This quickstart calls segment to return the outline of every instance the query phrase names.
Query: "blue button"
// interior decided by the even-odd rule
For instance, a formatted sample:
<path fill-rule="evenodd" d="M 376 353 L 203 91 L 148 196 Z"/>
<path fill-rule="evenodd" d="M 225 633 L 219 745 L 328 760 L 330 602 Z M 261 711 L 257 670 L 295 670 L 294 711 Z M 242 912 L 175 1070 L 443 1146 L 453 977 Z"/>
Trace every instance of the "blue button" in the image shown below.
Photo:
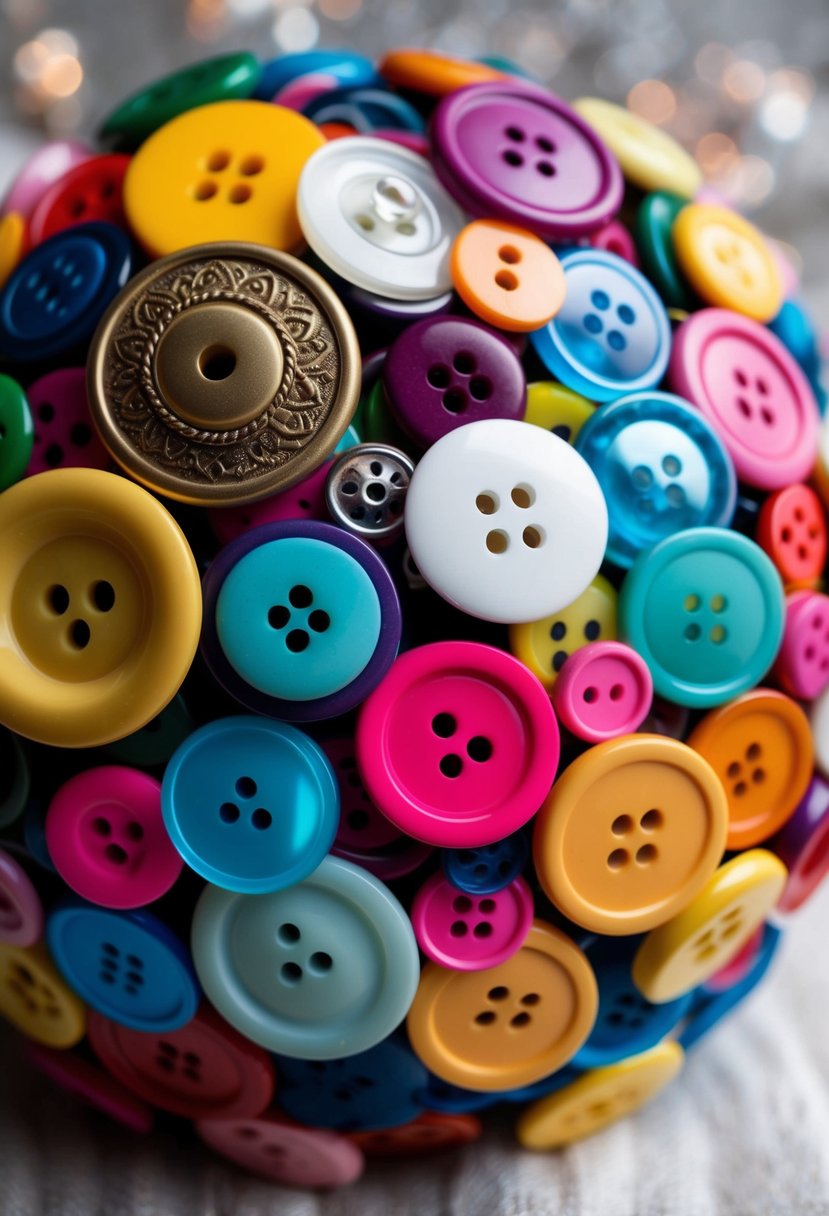
<path fill-rule="evenodd" d="M 563 252 L 559 258 L 565 273 L 566 295 L 562 309 L 546 326 L 529 334 L 531 343 L 551 374 L 568 387 L 594 401 L 605 402 L 630 393 L 655 387 L 664 375 L 669 357 L 671 340 L 670 325 L 666 310 L 654 289 L 639 271 L 616 255 L 598 250 L 582 249 Z"/>
<path fill-rule="evenodd" d="M 795 300 L 786 300 L 775 318 L 768 324 L 768 328 L 777 336 L 810 379 L 819 375 L 821 363 L 818 338 L 813 323 L 803 306 Z"/>
<path fill-rule="evenodd" d="M 623 567 L 629 567 L 638 553 L 666 537 L 690 527 L 728 525 L 736 503 L 736 479 L 731 459 L 716 433 L 702 415 L 680 397 L 652 390 L 628 396 L 592 413 L 581 429 L 574 445 L 594 471 L 608 505 L 609 529 L 606 558 Z"/>
<path fill-rule="evenodd" d="M 56 964 L 70 985 L 87 1004 L 112 1020 L 138 1031 L 171 1031 L 183 1026 L 195 1016 L 200 997 L 198 985 L 186 948 L 162 922 L 147 911 L 116 912 L 74 900 L 58 906 L 49 916 L 46 933 L 47 943 Z"/>
<path fill-rule="evenodd" d="M 520 1103 L 532 1101 L 562 1089 L 583 1075 L 585 1070 L 570 1062 L 552 1074 L 529 1085 L 498 1094 L 499 1100 Z"/>
<path fill-rule="evenodd" d="M 317 124 L 330 123 L 342 123 L 350 125 L 359 133 L 368 135 L 377 130 L 398 130 L 419 133 L 426 131 L 424 119 L 414 106 L 399 95 L 381 88 L 343 87 L 322 94 L 310 101 L 303 109 L 303 113 Z"/>
<path fill-rule="evenodd" d="M 328 760 L 317 744 L 292 726 L 267 719 L 242 716 L 214 721 L 192 733 L 174 754 L 164 774 L 161 797 L 165 826 L 176 848 L 190 867 L 211 883 L 236 892 L 267 893 L 298 883 L 316 869 L 332 845 L 339 821 L 339 788 Z"/>
<path fill-rule="evenodd" d="M 443 851 L 442 859 L 444 871 L 449 882 L 460 890 L 470 894 L 483 895 L 498 892 L 514 881 L 523 871 L 529 855 L 529 843 L 526 834 L 519 831 L 493 844 L 470 849 L 448 849 Z"/>
<path fill-rule="evenodd" d="M 262 66 L 261 75 L 253 95 L 257 99 L 270 101 L 279 90 L 296 78 L 309 74 L 322 74 L 332 76 L 346 85 L 357 87 L 372 85 L 380 79 L 371 60 L 348 49 L 318 49 L 310 51 L 279 55 Z"/>
<path fill-rule="evenodd" d="M 422 1103 L 426 1110 L 452 1114 L 473 1113 L 493 1106 L 502 1098 L 499 1093 L 472 1091 L 456 1086 L 432 1074 L 428 1074 L 428 1082 L 422 1094 Z"/>
<path fill-rule="evenodd" d="M 356 429 L 352 423 L 346 430 L 334 450 L 335 455 L 341 454 L 353 447 L 358 445 L 362 442 Z"/>
<path fill-rule="evenodd" d="M 719 993 L 710 993 L 701 988 L 692 994 L 694 1000 L 686 1023 L 678 1037 L 680 1044 L 686 1052 L 705 1037 L 723 1018 L 737 1007 L 760 983 L 772 962 L 780 944 L 782 932 L 771 924 L 766 924 L 758 954 L 748 974 L 735 985 Z"/>

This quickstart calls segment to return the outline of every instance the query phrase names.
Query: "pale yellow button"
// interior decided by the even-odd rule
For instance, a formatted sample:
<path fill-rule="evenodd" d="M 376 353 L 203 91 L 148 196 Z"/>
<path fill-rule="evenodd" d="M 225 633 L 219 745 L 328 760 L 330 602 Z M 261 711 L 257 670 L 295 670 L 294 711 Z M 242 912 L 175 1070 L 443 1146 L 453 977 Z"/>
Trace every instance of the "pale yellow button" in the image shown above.
<path fill-rule="evenodd" d="M 509 646 L 512 654 L 533 672 L 547 690 L 551 690 L 567 657 L 589 642 L 615 640 L 617 635 L 617 592 L 605 577 L 598 574 L 581 595 L 563 610 L 535 622 L 512 624 L 509 630 Z"/>
<path fill-rule="evenodd" d="M 595 404 L 555 381 L 539 381 L 527 385 L 527 403 L 524 421 L 550 431 L 569 443 L 573 444 L 582 426 L 595 411 Z"/>
<path fill-rule="evenodd" d="M 0 219 L 0 289 L 1 289 L 23 256 L 25 237 L 25 222 L 22 216 L 15 212 L 10 212 Z"/>
<path fill-rule="evenodd" d="M 667 191 L 684 198 L 692 198 L 702 184 L 702 172 L 692 156 L 670 135 L 623 107 L 597 98 L 582 98 L 573 103 L 573 107 L 593 129 L 616 157 L 626 179 L 644 191 Z"/>
<path fill-rule="evenodd" d="M 55 1048 L 69 1048 L 79 1042 L 85 1033 L 86 1017 L 84 1005 L 68 987 L 53 963 L 44 944 L 40 943 L 27 949 L 0 943 L 0 1015 L 28 1037 L 44 1045 Z"/>
<path fill-rule="evenodd" d="M 763 236 L 756 227 L 735 211 L 714 204 L 692 203 L 681 210 L 674 223 L 672 233 L 675 251 L 683 273 L 701 298 L 709 304 L 739 312 L 764 324 L 774 318 L 783 303 L 783 288 L 777 264 Z"/>

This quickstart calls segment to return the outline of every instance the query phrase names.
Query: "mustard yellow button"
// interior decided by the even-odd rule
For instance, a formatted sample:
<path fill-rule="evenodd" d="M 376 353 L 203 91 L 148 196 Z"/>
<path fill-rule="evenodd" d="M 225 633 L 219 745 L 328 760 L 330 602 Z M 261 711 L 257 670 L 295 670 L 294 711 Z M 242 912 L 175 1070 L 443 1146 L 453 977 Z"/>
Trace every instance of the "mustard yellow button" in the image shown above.
<path fill-rule="evenodd" d="M 615 155 L 626 179 L 644 191 L 667 191 L 685 198 L 692 198 L 703 183 L 701 170 L 691 155 L 670 135 L 624 107 L 596 98 L 582 98 L 573 103 L 573 107 L 593 129 Z"/>
<path fill-rule="evenodd" d="M 450 272 L 456 291 L 467 306 L 486 323 L 507 331 L 526 332 L 542 327 L 560 310 L 565 298 L 564 271 L 558 259 L 549 246 L 531 232 L 497 220 L 476 220 L 462 229 L 452 246 L 450 258 Z"/>
<path fill-rule="evenodd" d="M 684 1051 L 677 1042 L 665 1042 L 645 1052 L 605 1067 L 588 1072 L 566 1087 L 535 1102 L 526 1108 L 518 1122 L 516 1132 L 520 1144 L 527 1149 L 548 1150 L 560 1147 L 589 1136 L 640 1108 L 657 1096 L 677 1075 L 684 1063 Z"/>
<path fill-rule="evenodd" d="M 27 949 L 0 943 L 0 1015 L 31 1039 L 52 1048 L 69 1048 L 78 1043 L 85 1034 L 86 1018 L 84 1005 L 68 987 L 53 963 L 44 944 L 40 943 Z"/>
<path fill-rule="evenodd" d="M 616 640 L 617 593 L 607 579 L 599 574 L 579 597 L 563 610 L 539 621 L 511 625 L 509 631 L 509 646 L 512 654 L 533 672 L 549 692 L 553 688 L 558 674 L 570 654 L 593 640 Z"/>
<path fill-rule="evenodd" d="M 9 212 L 0 219 L 0 290 L 22 258 L 25 244 L 25 221 L 19 213 Z"/>
<path fill-rule="evenodd" d="M 782 283 L 776 262 L 763 236 L 754 225 L 734 211 L 714 204 L 692 203 L 679 212 L 672 229 L 675 251 L 683 273 L 701 298 L 709 304 L 738 312 L 763 323 L 770 321 L 779 311 L 783 298 Z"/>
<path fill-rule="evenodd" d="M 494 67 L 429 50 L 414 48 L 400 48 L 389 52 L 379 61 L 378 70 L 385 79 L 398 87 L 436 96 L 441 96 L 468 85 L 504 79 L 504 73 Z"/>
<path fill-rule="evenodd" d="M 717 869 L 696 897 L 672 919 L 650 932 L 641 944 L 634 959 L 632 974 L 635 984 L 647 999 L 655 1004 L 670 1001 L 704 982 L 727 963 L 749 940 L 777 902 L 787 879 L 787 869 L 777 857 L 766 850 L 756 849 L 738 855 Z"/>
<path fill-rule="evenodd" d="M 43 473 L 15 484 L 0 496 L 0 722 L 23 736 L 59 747 L 90 747 L 114 741 L 140 729 L 173 698 L 188 671 L 197 646 L 201 620 L 201 594 L 197 567 L 184 535 L 164 507 L 146 491 L 126 479 L 98 470 L 67 468 Z"/>
<path fill-rule="evenodd" d="M 451 1083 L 476 1091 L 499 1091 L 530 1084 L 564 1065 L 585 1041 L 595 1021 L 598 998 L 595 976 L 584 954 L 563 932 L 536 920 L 521 949 L 502 965 L 481 971 L 457 972 L 427 963 L 408 1017 L 407 1028 L 413 1050 L 433 1073 Z"/>
<path fill-rule="evenodd" d="M 134 155 L 124 179 L 123 206 L 134 234 L 154 258 L 188 247 L 218 241 L 246 241 L 288 252 L 302 241 L 295 201 L 300 172 L 311 155 L 327 141 L 317 127 L 302 115 L 280 106 L 253 100 L 230 100 L 201 106 L 172 119 L 148 138 Z"/>
<path fill-rule="evenodd" d="M 686 744 L 656 735 L 630 734 L 597 745 L 577 758 L 559 777 L 536 819 L 533 846 L 536 873 L 549 898 L 568 918 L 590 930 L 611 935 L 626 935 L 645 931 L 671 918 L 700 891 L 718 864 L 724 848 L 728 808 L 723 786 L 709 764 Z"/>
<path fill-rule="evenodd" d="M 595 411 L 595 404 L 566 387 L 553 381 L 539 381 L 527 385 L 527 403 L 524 421 L 550 431 L 567 442 L 573 444 L 582 426 Z"/>

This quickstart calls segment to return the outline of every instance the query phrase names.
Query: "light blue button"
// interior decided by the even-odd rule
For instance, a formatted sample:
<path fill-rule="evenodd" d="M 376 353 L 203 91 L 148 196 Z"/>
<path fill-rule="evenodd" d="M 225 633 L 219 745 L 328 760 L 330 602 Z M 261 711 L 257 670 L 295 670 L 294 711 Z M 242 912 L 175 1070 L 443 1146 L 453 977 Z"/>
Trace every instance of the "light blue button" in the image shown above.
<path fill-rule="evenodd" d="M 372 60 L 349 49 L 320 49 L 279 55 L 262 66 L 261 75 L 253 96 L 261 100 L 270 101 L 279 90 L 298 77 L 309 74 L 323 74 L 332 76 L 344 84 L 354 86 L 367 86 L 375 83 L 379 80 Z"/>
<path fill-rule="evenodd" d="M 354 425 L 353 424 L 348 427 L 334 450 L 335 454 L 340 454 L 361 443 L 361 439 Z"/>

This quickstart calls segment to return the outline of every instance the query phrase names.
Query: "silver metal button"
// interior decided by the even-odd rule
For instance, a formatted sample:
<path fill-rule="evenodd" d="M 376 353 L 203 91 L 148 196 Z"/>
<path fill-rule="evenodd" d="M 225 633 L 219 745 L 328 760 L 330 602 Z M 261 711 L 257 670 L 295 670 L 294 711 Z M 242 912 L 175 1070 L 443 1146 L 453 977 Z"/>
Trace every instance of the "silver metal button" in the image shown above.
<path fill-rule="evenodd" d="M 394 447 L 381 444 L 359 444 L 345 451 L 331 468 L 326 479 L 326 504 L 333 521 L 361 538 L 377 543 L 388 543 L 402 533 L 405 499 L 414 465 L 409 456 Z"/>

